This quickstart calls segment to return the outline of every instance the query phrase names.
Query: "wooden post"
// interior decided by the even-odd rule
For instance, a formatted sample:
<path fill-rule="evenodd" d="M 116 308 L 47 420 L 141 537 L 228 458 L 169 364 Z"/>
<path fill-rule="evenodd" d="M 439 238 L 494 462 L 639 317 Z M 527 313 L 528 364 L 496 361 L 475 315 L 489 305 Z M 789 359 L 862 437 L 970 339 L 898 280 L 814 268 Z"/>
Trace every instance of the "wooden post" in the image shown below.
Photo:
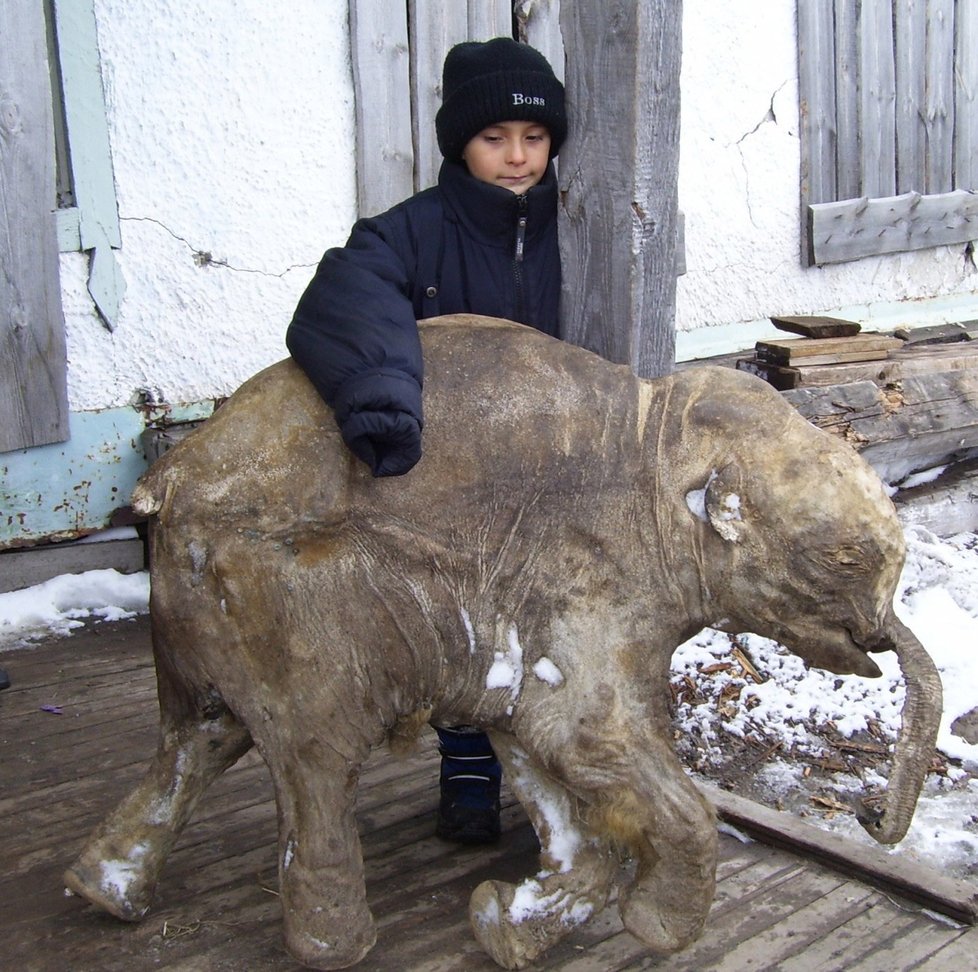
<path fill-rule="evenodd" d="M 682 0 L 579 0 L 561 5 L 560 22 L 566 53 L 565 79 L 570 124 L 569 136 L 559 159 L 561 261 L 563 268 L 561 336 L 616 362 L 627 364 L 641 377 L 655 377 L 673 370 L 675 349 L 676 244 L 678 228 L 677 206 Z"/>

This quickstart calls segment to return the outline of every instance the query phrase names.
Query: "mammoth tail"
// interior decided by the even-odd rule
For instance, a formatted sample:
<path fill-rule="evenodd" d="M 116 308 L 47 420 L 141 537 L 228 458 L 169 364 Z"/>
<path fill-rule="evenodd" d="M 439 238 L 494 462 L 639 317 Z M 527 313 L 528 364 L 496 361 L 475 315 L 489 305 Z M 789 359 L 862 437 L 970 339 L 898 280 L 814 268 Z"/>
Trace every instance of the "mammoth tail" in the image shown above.
<path fill-rule="evenodd" d="M 133 490 L 131 498 L 131 507 L 136 514 L 147 517 L 157 514 L 162 508 L 170 491 L 172 478 L 171 465 L 168 461 L 169 455 L 165 455 L 155 462 L 137 482 Z"/>

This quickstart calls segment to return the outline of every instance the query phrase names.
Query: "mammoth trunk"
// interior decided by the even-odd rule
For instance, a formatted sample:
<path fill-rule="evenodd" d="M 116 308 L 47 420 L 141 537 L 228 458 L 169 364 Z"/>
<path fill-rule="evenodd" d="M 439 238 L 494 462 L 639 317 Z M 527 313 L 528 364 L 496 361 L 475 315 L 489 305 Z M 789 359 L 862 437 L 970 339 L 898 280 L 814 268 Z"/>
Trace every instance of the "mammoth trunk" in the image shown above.
<path fill-rule="evenodd" d="M 939 674 L 932 660 L 914 635 L 891 611 L 886 628 L 886 639 L 880 647 L 892 648 L 896 652 L 906 685 L 906 698 L 902 712 L 902 726 L 895 750 L 888 784 L 882 808 L 878 811 L 860 818 L 860 823 L 875 840 L 887 844 L 898 843 L 905 835 L 911 822 L 918 797 L 933 756 L 942 710 L 942 688 Z"/>

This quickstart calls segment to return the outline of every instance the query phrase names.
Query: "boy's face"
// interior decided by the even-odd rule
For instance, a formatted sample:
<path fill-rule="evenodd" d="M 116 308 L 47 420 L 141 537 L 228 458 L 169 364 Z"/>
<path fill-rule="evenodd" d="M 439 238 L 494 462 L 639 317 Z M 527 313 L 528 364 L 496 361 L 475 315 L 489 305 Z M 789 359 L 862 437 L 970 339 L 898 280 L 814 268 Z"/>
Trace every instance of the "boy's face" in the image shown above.
<path fill-rule="evenodd" d="M 479 180 L 508 189 L 517 194 L 523 194 L 543 178 L 548 165 L 551 139 L 547 128 L 539 123 L 527 121 L 504 121 L 492 125 L 482 130 L 466 144 L 462 156 L 471 174 Z"/>

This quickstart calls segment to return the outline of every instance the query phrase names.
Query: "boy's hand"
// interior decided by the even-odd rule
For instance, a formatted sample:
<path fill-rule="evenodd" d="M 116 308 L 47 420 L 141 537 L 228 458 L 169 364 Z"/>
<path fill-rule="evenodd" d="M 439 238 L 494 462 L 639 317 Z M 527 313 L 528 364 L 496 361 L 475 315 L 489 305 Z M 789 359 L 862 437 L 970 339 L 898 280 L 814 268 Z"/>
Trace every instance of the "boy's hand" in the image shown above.
<path fill-rule="evenodd" d="M 417 419 L 404 411 L 361 411 L 350 414 L 341 429 L 344 440 L 352 452 L 370 467 L 374 477 L 402 475 L 410 470 L 421 458 L 421 429 Z"/>

